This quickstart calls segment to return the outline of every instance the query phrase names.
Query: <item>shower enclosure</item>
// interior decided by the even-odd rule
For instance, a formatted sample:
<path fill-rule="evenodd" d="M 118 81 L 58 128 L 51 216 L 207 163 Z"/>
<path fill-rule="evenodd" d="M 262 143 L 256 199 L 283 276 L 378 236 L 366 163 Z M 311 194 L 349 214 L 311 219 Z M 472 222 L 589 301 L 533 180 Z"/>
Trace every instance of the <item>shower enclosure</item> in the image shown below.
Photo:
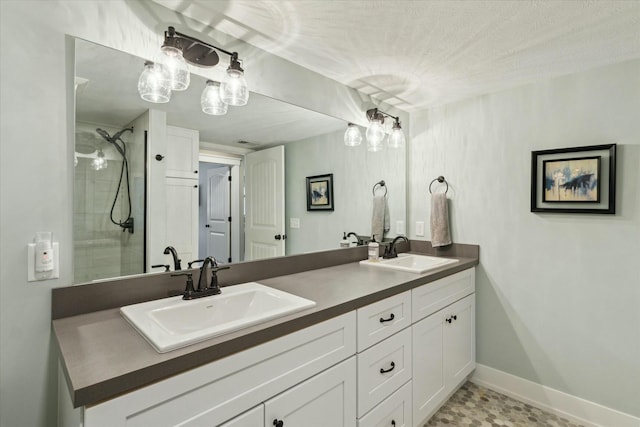
<path fill-rule="evenodd" d="M 145 238 L 145 158 L 144 135 L 130 126 L 126 127 L 77 122 L 76 127 L 74 190 L 74 282 L 78 283 L 145 272 L 144 252 Z"/>

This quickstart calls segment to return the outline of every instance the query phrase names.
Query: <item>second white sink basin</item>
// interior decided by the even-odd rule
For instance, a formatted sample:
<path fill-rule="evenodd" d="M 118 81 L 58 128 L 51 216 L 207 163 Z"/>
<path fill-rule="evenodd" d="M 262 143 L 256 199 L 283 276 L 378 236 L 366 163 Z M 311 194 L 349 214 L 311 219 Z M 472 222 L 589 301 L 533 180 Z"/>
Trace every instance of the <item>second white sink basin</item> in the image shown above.
<path fill-rule="evenodd" d="M 410 272 L 418 274 L 422 274 L 460 261 L 456 259 L 453 259 L 413 254 L 400 253 L 397 258 L 386 259 L 382 259 L 378 261 L 371 261 L 367 260 L 361 261 L 361 264 L 381 268 Z"/>
<path fill-rule="evenodd" d="M 253 282 L 252 282 L 223 288 L 221 294 L 193 300 L 183 300 L 181 296 L 146 302 L 123 307 L 119 310 L 124 317 L 158 352 L 163 353 L 208 339 L 315 306 L 316 302 Z"/>

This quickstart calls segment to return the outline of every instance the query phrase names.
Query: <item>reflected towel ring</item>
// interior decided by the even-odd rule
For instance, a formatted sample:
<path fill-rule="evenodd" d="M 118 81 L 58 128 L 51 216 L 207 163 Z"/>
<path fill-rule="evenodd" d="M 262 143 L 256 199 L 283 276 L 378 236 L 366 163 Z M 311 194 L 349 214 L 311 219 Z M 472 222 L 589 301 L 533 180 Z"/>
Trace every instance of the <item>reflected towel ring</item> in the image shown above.
<path fill-rule="evenodd" d="M 387 193 L 387 189 L 386 184 L 384 180 L 382 180 L 374 184 L 372 191 L 372 192 L 375 197 L 376 187 L 379 186 L 385 190 L 384 196 L 386 197 Z"/>
<path fill-rule="evenodd" d="M 433 180 L 432 180 L 429 186 L 429 193 L 432 194 L 432 192 L 431 188 L 433 183 L 437 181 L 437 182 L 442 183 L 444 182 L 446 186 L 446 188 L 444 193 L 445 195 L 448 191 L 448 184 L 444 177 L 442 176 L 440 176 Z"/>

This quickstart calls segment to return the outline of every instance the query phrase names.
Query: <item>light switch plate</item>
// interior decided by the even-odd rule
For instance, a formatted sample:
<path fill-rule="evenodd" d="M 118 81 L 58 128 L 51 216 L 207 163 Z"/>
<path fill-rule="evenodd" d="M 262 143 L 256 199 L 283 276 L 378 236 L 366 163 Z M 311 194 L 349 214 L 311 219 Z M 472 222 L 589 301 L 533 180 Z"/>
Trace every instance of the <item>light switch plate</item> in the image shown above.
<path fill-rule="evenodd" d="M 299 229 L 300 227 L 300 219 L 298 218 L 290 218 L 290 228 L 295 229 Z"/>
<path fill-rule="evenodd" d="M 27 259 L 27 278 L 29 282 L 46 280 L 59 278 L 59 242 L 52 242 L 52 248 L 54 253 L 53 264 L 54 267 L 52 271 L 44 272 L 35 272 L 35 252 L 36 244 L 32 243 L 28 244 Z"/>
<path fill-rule="evenodd" d="M 418 236 L 423 237 L 425 234 L 425 225 L 424 221 L 416 221 L 416 228 L 415 232 L 416 236 Z"/>
<path fill-rule="evenodd" d="M 397 220 L 396 223 L 396 234 L 399 235 L 405 235 L 406 233 L 405 222 L 402 220 Z"/>

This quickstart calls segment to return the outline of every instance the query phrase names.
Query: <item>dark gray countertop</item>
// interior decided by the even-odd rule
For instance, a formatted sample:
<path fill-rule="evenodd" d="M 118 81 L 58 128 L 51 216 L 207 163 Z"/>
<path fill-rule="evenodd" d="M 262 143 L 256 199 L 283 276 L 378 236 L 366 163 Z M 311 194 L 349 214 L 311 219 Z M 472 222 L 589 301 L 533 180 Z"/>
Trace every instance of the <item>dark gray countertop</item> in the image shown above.
<path fill-rule="evenodd" d="M 61 362 L 66 375 L 74 407 L 89 406 L 191 369 L 358 308 L 477 265 L 478 257 L 470 258 L 459 258 L 459 263 L 430 274 L 419 275 L 373 268 L 355 262 L 261 280 L 262 284 L 315 301 L 317 306 L 307 310 L 163 354 L 157 353 L 120 314 L 118 308 L 110 309 L 52 320 L 53 330 L 59 347 Z"/>

